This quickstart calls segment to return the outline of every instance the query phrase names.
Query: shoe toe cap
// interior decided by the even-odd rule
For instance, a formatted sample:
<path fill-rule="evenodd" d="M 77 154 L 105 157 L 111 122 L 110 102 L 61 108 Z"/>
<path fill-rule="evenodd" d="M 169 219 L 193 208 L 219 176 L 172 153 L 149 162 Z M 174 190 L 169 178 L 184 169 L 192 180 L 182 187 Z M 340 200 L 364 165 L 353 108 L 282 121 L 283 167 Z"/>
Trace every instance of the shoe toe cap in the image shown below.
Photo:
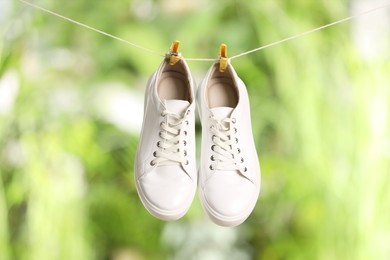
<path fill-rule="evenodd" d="M 203 192 L 208 205 L 217 213 L 225 217 L 232 218 L 247 213 L 248 216 L 251 212 L 253 207 L 257 200 L 256 186 L 250 181 L 235 173 L 231 174 L 227 174 L 225 172 L 220 174 L 216 173 L 216 174 L 221 176 L 214 176 L 209 180 L 204 188 Z"/>
<path fill-rule="evenodd" d="M 193 181 L 184 171 L 180 166 L 170 165 L 166 166 L 161 166 L 155 169 L 141 178 L 139 182 L 143 195 L 149 204 L 157 210 L 164 211 L 179 211 L 189 207 L 194 193 L 194 185 Z"/>

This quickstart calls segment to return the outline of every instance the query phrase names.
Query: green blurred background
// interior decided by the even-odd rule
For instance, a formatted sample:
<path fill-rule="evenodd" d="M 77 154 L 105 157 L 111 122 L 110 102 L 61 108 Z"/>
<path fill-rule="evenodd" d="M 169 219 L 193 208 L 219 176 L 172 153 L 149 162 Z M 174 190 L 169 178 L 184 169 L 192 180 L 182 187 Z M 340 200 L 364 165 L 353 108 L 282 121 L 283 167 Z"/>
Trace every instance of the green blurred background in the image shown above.
<path fill-rule="evenodd" d="M 244 224 L 235 228 L 220 228 L 208 220 L 197 197 L 185 217 L 177 222 L 162 222 L 152 217 L 143 207 L 136 193 L 133 172 L 133 162 L 142 121 L 143 95 L 147 79 L 161 62 L 160 58 L 31 8 L 17 1 L 0 0 L 0 259 L 67 259 L 110 259 L 117 260 L 152 259 L 390 259 L 390 89 L 390 13 L 388 9 L 231 61 L 238 73 L 247 85 L 250 97 L 254 135 L 262 170 L 262 191 L 254 212 Z M 162 53 L 166 52 L 174 38 L 181 41 L 180 49 L 185 57 L 217 57 L 219 44 L 223 42 L 228 45 L 228 55 L 233 55 L 319 26 L 376 6 L 386 1 L 295 0 L 197 1 L 122 0 L 110 1 L 97 0 L 63 1 L 36 0 L 35 3 L 87 24 Z M 212 63 L 204 62 L 189 62 L 191 69 L 198 83 Z"/>

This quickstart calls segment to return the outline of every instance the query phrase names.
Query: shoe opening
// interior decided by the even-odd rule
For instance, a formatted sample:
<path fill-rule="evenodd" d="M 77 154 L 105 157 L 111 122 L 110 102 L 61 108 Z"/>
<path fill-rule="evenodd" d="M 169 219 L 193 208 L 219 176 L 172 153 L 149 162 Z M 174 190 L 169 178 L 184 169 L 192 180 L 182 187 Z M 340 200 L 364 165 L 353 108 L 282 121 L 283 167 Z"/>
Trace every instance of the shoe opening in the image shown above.
<path fill-rule="evenodd" d="M 205 90 L 206 91 L 205 96 L 207 103 L 209 108 L 224 107 L 229 107 L 234 108 L 237 106 L 239 97 L 238 96 L 238 90 L 236 86 L 231 69 L 229 64 L 228 67 L 224 72 L 219 72 L 219 63 L 216 63 L 213 68 L 213 70 L 208 80 L 208 83 Z"/>
<path fill-rule="evenodd" d="M 157 91 L 159 96 L 161 100 L 183 100 L 187 101 L 191 103 L 192 101 L 191 88 L 189 80 L 189 76 L 187 68 L 185 64 L 182 59 L 171 66 L 168 61 L 164 62 L 163 68 L 162 68 L 160 73 L 157 87 Z"/>

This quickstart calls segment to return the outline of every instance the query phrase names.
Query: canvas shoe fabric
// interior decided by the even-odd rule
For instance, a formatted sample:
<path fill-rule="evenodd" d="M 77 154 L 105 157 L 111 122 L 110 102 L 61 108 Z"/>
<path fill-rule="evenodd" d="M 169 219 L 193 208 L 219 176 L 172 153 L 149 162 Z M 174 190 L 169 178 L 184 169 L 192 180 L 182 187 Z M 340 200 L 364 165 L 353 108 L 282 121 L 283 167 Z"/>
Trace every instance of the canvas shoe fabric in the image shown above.
<path fill-rule="evenodd" d="M 254 209 L 260 192 L 260 166 L 254 142 L 251 125 L 250 109 L 248 95 L 245 85 L 237 75 L 232 65 L 228 64 L 225 72 L 219 72 L 219 64 L 217 61 L 209 70 L 205 78 L 198 88 L 197 101 L 202 127 L 201 158 L 199 172 L 198 191 L 202 205 L 204 209 L 212 221 L 221 226 L 236 226 L 244 222 Z"/>
<path fill-rule="evenodd" d="M 182 217 L 190 207 L 196 191 L 197 179 L 195 152 L 195 106 L 194 85 L 192 77 L 187 64 L 183 57 L 172 66 L 169 62 L 169 56 L 162 61 L 158 69 L 149 79 L 146 90 L 144 104 L 144 115 L 141 133 L 135 159 L 135 179 L 138 194 L 145 208 L 154 216 L 162 220 L 176 220 Z"/>

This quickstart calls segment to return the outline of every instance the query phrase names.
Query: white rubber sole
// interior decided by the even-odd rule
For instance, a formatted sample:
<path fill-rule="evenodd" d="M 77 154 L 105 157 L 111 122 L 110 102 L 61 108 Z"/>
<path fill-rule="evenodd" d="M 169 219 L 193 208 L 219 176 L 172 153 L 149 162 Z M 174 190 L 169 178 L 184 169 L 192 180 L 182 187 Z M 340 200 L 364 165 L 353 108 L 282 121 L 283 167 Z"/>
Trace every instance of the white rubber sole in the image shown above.
<path fill-rule="evenodd" d="M 260 190 L 259 188 L 258 191 L 255 195 L 254 198 L 254 203 L 250 205 L 247 209 L 240 214 L 235 216 L 226 216 L 221 214 L 217 212 L 208 204 L 207 200 L 204 195 L 202 187 L 198 187 L 198 191 L 202 207 L 207 214 L 208 216 L 215 224 L 226 227 L 233 227 L 237 226 L 241 224 L 249 217 L 253 210 L 256 205 L 258 198 Z"/>

